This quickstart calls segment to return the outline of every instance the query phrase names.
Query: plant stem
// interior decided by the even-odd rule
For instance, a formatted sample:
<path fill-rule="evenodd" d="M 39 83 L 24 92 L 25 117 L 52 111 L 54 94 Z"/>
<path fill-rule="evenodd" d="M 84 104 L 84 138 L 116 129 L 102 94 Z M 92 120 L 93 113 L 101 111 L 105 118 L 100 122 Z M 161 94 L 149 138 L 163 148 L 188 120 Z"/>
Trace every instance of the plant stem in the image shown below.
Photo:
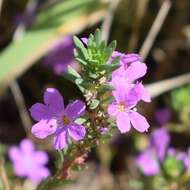
<path fill-rule="evenodd" d="M 5 168 L 4 167 L 4 160 L 2 157 L 0 160 L 0 177 L 2 182 L 3 188 L 3 190 L 10 190 L 10 188 L 9 184 L 8 179 Z"/>
<path fill-rule="evenodd" d="M 172 1 L 170 0 L 165 0 L 162 5 L 150 30 L 140 50 L 140 55 L 141 55 L 143 60 L 145 60 L 147 57 L 154 42 L 161 28 L 162 27 L 165 20 L 168 14 L 172 4 Z"/>

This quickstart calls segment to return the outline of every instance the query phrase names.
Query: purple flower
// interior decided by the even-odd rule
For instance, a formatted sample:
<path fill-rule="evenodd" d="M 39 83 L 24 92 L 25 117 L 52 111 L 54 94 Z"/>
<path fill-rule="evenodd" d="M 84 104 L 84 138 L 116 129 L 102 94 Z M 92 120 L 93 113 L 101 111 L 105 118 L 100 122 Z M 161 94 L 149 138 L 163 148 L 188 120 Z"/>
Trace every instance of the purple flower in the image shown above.
<path fill-rule="evenodd" d="M 32 116 L 34 120 L 38 121 L 38 123 L 33 126 L 32 129 L 32 133 L 38 138 L 43 139 L 50 135 L 54 135 L 54 145 L 55 149 L 60 150 L 64 148 L 68 145 L 68 140 L 70 136 L 74 140 L 78 141 L 83 139 L 86 133 L 85 127 L 76 123 L 75 122 L 76 119 L 84 114 L 86 105 L 82 101 L 78 100 L 76 100 L 68 105 L 65 109 L 64 107 L 64 103 L 63 98 L 60 93 L 56 89 L 52 88 L 47 88 L 44 94 L 44 103 L 46 104 L 38 103 L 34 104 L 30 109 L 31 115 Z"/>
<path fill-rule="evenodd" d="M 184 160 L 186 156 L 185 152 L 179 151 L 178 151 L 174 148 L 169 148 L 167 152 L 167 156 L 174 157 L 176 157 L 177 160 L 185 161 Z"/>
<path fill-rule="evenodd" d="M 184 164 L 187 170 L 190 170 L 190 148 L 188 148 L 188 151 L 186 156 L 185 154 L 184 160 Z"/>
<path fill-rule="evenodd" d="M 82 40 L 81 41 L 86 45 L 88 44 L 88 38 L 84 37 L 80 39 Z"/>
<path fill-rule="evenodd" d="M 156 121 L 157 121 L 159 125 L 163 126 L 164 125 L 170 120 L 171 116 L 171 111 L 167 108 L 162 108 L 164 109 L 157 110 L 155 114 Z"/>
<path fill-rule="evenodd" d="M 50 174 L 49 170 L 43 165 L 47 164 L 48 160 L 48 156 L 45 152 L 41 151 L 36 151 L 33 144 L 30 140 L 26 139 L 22 140 L 19 147 L 14 146 L 9 149 L 9 156 L 11 160 L 13 163 L 14 170 L 17 175 L 21 177 L 26 177 L 35 183 L 38 183 L 43 179 L 50 175 Z"/>
<path fill-rule="evenodd" d="M 153 176 L 159 173 L 160 169 L 158 160 L 157 160 L 155 152 L 151 149 L 147 149 L 147 150 L 143 152 L 139 155 L 138 156 L 136 159 L 136 163 L 137 165 L 144 174 L 145 175 L 149 176 Z"/>
<path fill-rule="evenodd" d="M 139 54 L 129 53 L 131 54 L 126 54 L 116 51 L 114 51 L 109 62 L 111 63 L 114 59 L 119 58 L 120 60 L 120 64 L 123 65 L 127 66 L 128 64 L 133 62 L 140 61 L 141 59 L 140 55 Z"/>
<path fill-rule="evenodd" d="M 120 78 L 115 77 L 115 78 L 112 82 L 114 83 L 114 87 L 116 87 L 116 89 L 112 92 L 115 99 L 115 100 L 112 104 L 108 106 L 108 114 L 112 116 L 117 119 L 116 120 L 117 126 L 121 133 L 123 133 L 128 132 L 131 128 L 131 124 L 136 130 L 140 132 L 144 132 L 148 130 L 149 126 L 149 125 L 145 117 L 144 117 L 138 113 L 133 109 L 135 107 L 142 97 L 141 90 L 140 90 L 135 86 L 130 84 L 126 84 L 125 81 Z"/>
<path fill-rule="evenodd" d="M 127 67 L 124 65 L 120 66 L 119 68 L 112 73 L 112 78 L 116 77 L 117 76 L 124 78 L 128 83 L 132 83 L 136 80 L 142 77 L 146 74 L 147 70 L 147 68 L 146 64 L 139 62 L 134 62 L 132 63 L 128 66 Z"/>
<path fill-rule="evenodd" d="M 145 88 L 141 82 L 138 82 L 134 83 L 136 80 L 142 77 L 146 74 L 147 70 L 147 68 L 146 64 L 142 63 L 138 61 L 134 62 L 133 62 L 129 65 L 125 66 L 124 64 L 119 67 L 121 68 L 119 68 L 112 73 L 112 79 L 111 83 L 115 88 L 115 82 L 113 81 L 120 80 L 124 80 L 126 84 L 133 84 L 135 87 L 136 91 L 140 93 L 142 97 L 141 96 L 141 100 L 145 101 L 146 102 L 150 102 L 151 100 L 150 94 L 149 93 Z M 120 78 L 122 79 L 117 79 Z M 131 59 L 132 61 L 132 58 Z"/>
<path fill-rule="evenodd" d="M 68 65 L 69 65 L 76 69 L 77 68 L 76 64 L 74 60 L 74 56 L 73 51 L 74 47 L 73 42 L 71 37 L 65 37 L 63 41 L 59 42 L 49 54 L 44 58 L 43 63 L 46 65 L 50 67 L 54 70 L 55 74 L 57 74 L 59 75 L 67 72 L 68 70 Z"/>
<path fill-rule="evenodd" d="M 155 148 L 157 155 L 160 160 L 163 160 L 165 156 L 167 149 L 170 143 L 170 137 L 168 132 L 166 128 L 163 127 L 153 131 L 151 135 L 151 145 Z"/>
<path fill-rule="evenodd" d="M 103 136 L 104 135 L 108 134 L 109 130 L 107 127 L 104 127 L 100 128 L 100 132 Z"/>

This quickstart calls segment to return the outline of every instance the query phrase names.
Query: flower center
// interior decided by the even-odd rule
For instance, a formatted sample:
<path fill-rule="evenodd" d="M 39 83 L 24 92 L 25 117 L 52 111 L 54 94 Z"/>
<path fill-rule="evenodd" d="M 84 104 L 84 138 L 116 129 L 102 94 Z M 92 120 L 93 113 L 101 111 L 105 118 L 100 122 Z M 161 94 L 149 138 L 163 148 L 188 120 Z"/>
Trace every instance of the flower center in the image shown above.
<path fill-rule="evenodd" d="M 63 115 L 62 120 L 62 121 L 64 125 L 68 125 L 70 122 L 70 120 L 67 116 Z"/>
<path fill-rule="evenodd" d="M 122 112 L 126 111 L 125 110 L 125 106 L 126 107 L 124 102 L 120 102 L 119 104 L 119 108 L 118 109 Z"/>

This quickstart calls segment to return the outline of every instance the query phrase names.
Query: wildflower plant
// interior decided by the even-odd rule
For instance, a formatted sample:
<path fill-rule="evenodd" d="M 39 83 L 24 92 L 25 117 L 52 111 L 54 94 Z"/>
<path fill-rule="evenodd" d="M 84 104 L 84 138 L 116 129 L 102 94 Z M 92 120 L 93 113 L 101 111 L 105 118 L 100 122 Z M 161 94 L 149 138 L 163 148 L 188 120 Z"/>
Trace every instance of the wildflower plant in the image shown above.
<path fill-rule="evenodd" d="M 143 179 L 142 185 L 147 186 L 151 189 L 156 190 L 161 187 L 164 189 L 169 190 L 175 184 L 177 188 L 175 189 L 186 189 L 189 185 L 189 170 L 190 156 L 189 152 L 190 148 L 185 152 L 175 147 L 175 148 L 171 146 L 171 137 L 169 131 L 166 127 L 166 125 L 170 119 L 171 113 L 169 109 L 163 109 L 156 112 L 156 117 L 157 123 L 161 124 L 161 127 L 151 132 L 148 145 L 141 153 L 136 156 L 135 162 L 137 167 L 142 175 Z"/>
<path fill-rule="evenodd" d="M 78 166 L 82 163 L 75 162 L 78 158 L 85 157 L 92 148 L 97 146 L 104 138 L 112 135 L 114 129 L 118 128 L 121 133 L 129 132 L 132 125 L 138 132 L 147 132 L 149 125 L 145 117 L 138 113 L 136 106 L 142 100 L 146 102 L 150 102 L 150 96 L 144 87 L 141 81 L 136 81 L 145 75 L 147 71 L 146 64 L 141 62 L 141 57 L 137 54 L 125 54 L 115 51 L 116 45 L 116 40 L 108 44 L 102 40 L 100 30 L 96 30 L 95 34 L 90 34 L 89 38 L 78 39 L 75 35 L 73 39 L 75 47 L 74 52 L 75 59 L 81 67 L 80 73 L 70 66 L 68 68 L 68 73 L 63 76 L 75 83 L 83 94 L 84 99 L 71 101 L 66 107 L 62 96 L 56 88 L 47 88 L 44 94 L 44 103 L 35 103 L 30 109 L 31 116 L 38 122 L 32 128 L 32 134 L 38 138 L 43 139 L 50 135 L 53 136 L 53 146 L 58 152 L 60 156 L 59 165 L 55 174 L 42 184 L 41 189 L 45 189 L 50 184 L 57 179 L 62 180 L 68 179 L 70 172 L 74 166 Z"/>
<path fill-rule="evenodd" d="M 38 184 L 42 180 L 48 176 L 50 175 L 50 174 L 49 170 L 45 167 L 45 163 L 46 165 L 48 161 L 48 156 L 45 152 L 41 151 L 35 150 L 34 145 L 29 139 L 23 139 L 21 142 L 19 147 L 14 146 L 9 149 L 9 156 L 12 162 L 13 162 L 14 170 L 17 175 L 21 177 L 26 177 L 32 181 L 34 183 Z"/>

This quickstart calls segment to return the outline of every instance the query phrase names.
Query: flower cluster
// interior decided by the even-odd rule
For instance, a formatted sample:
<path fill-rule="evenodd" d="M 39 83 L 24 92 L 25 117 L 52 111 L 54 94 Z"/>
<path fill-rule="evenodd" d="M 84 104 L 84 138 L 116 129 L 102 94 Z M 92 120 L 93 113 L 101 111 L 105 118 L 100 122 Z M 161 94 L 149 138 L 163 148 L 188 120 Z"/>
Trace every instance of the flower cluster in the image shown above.
<path fill-rule="evenodd" d="M 117 126 L 121 133 L 129 132 L 132 123 L 132 125 L 136 130 L 140 132 L 144 132 L 148 130 L 149 126 L 147 120 L 134 109 L 139 101 L 142 100 L 146 102 L 150 102 L 150 95 L 144 87 L 141 82 L 136 80 L 140 78 L 146 74 L 147 68 L 145 64 L 140 61 L 141 57 L 137 54 L 124 54 L 115 51 L 112 56 L 112 59 L 116 58 L 120 58 L 120 67 L 112 73 L 112 78 L 111 83 L 115 89 L 112 93 L 115 99 L 115 101 L 108 107 L 108 111 L 109 115 L 116 118 Z"/>
<path fill-rule="evenodd" d="M 170 137 L 167 130 L 164 128 L 159 128 L 161 129 L 154 130 L 150 137 L 151 141 L 149 145 L 146 149 L 147 150 L 143 151 L 140 155 L 139 154 L 136 160 L 137 165 L 141 170 L 144 174 L 148 176 L 155 175 L 160 172 L 159 160 L 162 161 L 165 157 L 166 152 L 169 144 L 170 142 Z M 162 142 L 160 142 L 160 139 L 162 139 Z M 148 159 L 148 163 L 147 161 Z"/>
<path fill-rule="evenodd" d="M 77 160 L 87 154 L 91 148 L 99 144 L 101 140 L 111 136 L 112 128 L 116 124 L 121 133 L 125 133 L 129 131 L 132 125 L 138 132 L 144 132 L 148 130 L 149 125 L 145 117 L 138 113 L 136 107 L 140 101 L 151 102 L 149 94 L 139 79 L 145 75 L 147 71 L 146 63 L 142 63 L 141 58 L 138 54 L 125 54 L 115 51 L 116 45 L 115 40 L 109 44 L 101 40 L 101 34 L 98 29 L 93 36 L 92 33 L 89 38 L 84 38 L 80 39 L 75 36 L 73 39 L 75 45 L 74 54 L 76 60 L 81 68 L 80 73 L 70 66 L 67 69 L 67 73 L 64 77 L 76 84 L 84 97 L 85 101 L 77 100 L 70 102 L 65 108 L 63 97 L 56 88 L 46 88 L 43 99 L 45 103 L 36 103 L 29 110 L 32 117 L 37 123 L 32 126 L 32 134 L 38 138 L 43 139 L 49 136 L 53 136 L 53 145 L 56 150 L 65 150 L 58 153 L 63 157 L 61 165 L 57 174 L 61 179 L 66 178 L 68 173 L 69 169 L 78 164 Z M 50 56 L 49 61 L 53 62 Z"/>
<path fill-rule="evenodd" d="M 14 146 L 10 148 L 9 152 L 9 156 L 12 162 L 13 162 L 14 170 L 17 175 L 21 177 L 26 177 L 35 183 L 38 183 L 45 178 L 50 175 L 50 174 L 49 170 L 45 167 L 45 163 L 46 165 L 48 161 L 48 155 L 44 152 L 35 150 L 33 143 L 29 140 L 27 139 L 23 139 L 25 140 L 22 140 L 19 147 Z"/>
<path fill-rule="evenodd" d="M 96 114 L 100 115 L 97 120 L 108 120 L 105 115 L 104 109 L 101 108 L 101 98 L 108 91 L 104 91 L 102 96 L 102 85 L 112 86 L 113 91 L 112 92 L 115 101 L 108 105 L 108 114 L 112 117 L 116 118 L 116 124 L 121 133 L 129 132 L 132 123 L 132 125 L 137 131 L 142 132 L 148 131 L 149 125 L 146 119 L 136 111 L 136 107 L 139 101 L 150 102 L 150 96 L 144 87 L 141 81 L 136 81 L 147 73 L 147 68 L 145 64 L 141 62 L 141 57 L 137 54 L 124 54 L 113 50 L 115 47 L 115 42 L 111 43 L 107 48 L 105 42 L 101 42 L 100 32 L 96 31 L 95 36 L 91 35 L 89 39 L 85 38 L 81 38 L 82 42 L 76 37 L 74 37 L 74 42 L 76 47 L 75 54 L 76 60 L 82 65 L 82 71 L 81 75 L 71 67 L 69 67 L 68 74 L 72 75 L 74 81 L 82 91 L 86 99 L 86 103 L 92 110 L 96 109 Z M 64 109 L 63 99 L 60 93 L 55 88 L 48 88 L 44 94 L 44 104 L 38 103 L 34 104 L 30 109 L 31 116 L 38 122 L 32 128 L 32 133 L 38 138 L 43 139 L 50 135 L 54 135 L 54 148 L 58 150 L 64 149 L 69 143 L 70 136 L 73 140 L 78 141 L 85 138 L 86 130 L 85 126 L 77 124 L 75 120 L 83 115 L 86 107 L 82 101 L 78 100 L 71 103 Z M 107 134 L 109 130 L 108 122 L 104 122 L 101 127 L 99 122 L 94 126 L 98 129 L 88 130 L 101 135 Z M 87 124 L 89 129 L 91 126 L 90 120 Z M 90 134 L 88 135 L 94 138 L 94 134 Z M 103 80 L 104 78 L 104 82 L 100 82 Z"/>
<path fill-rule="evenodd" d="M 189 148 L 187 153 L 178 150 L 170 146 L 171 139 L 168 131 L 164 125 L 169 121 L 171 114 L 171 112 L 167 109 L 162 109 L 158 111 L 155 114 L 157 122 L 161 124 L 163 126 L 153 131 L 150 136 L 150 142 L 148 146 L 143 152 L 138 155 L 136 159 L 136 163 L 137 165 L 144 174 L 144 175 L 151 176 L 157 175 L 163 167 L 165 170 L 169 170 L 169 171 L 165 171 L 172 175 L 176 175 L 179 174 L 175 171 L 171 171 L 172 170 L 171 166 L 174 165 L 173 168 L 176 164 L 176 170 L 180 170 L 179 169 L 178 167 L 182 167 L 182 165 L 188 170 L 190 170 L 190 148 Z M 167 165 L 169 165 L 168 169 Z"/>

